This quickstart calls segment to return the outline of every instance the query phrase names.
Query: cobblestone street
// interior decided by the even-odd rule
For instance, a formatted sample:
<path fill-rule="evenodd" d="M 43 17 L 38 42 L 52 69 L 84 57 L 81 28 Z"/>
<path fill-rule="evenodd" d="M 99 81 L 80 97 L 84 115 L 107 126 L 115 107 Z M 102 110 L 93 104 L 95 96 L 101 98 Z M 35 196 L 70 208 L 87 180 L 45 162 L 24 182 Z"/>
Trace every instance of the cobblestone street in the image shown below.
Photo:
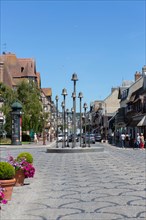
<path fill-rule="evenodd" d="M 6 205 L 2 205 L 1 216 L 1 220 L 83 220 L 115 220 L 126 219 L 131 220 L 138 219 L 146 219 L 146 150 L 121 149 L 104 143 L 104 152 L 76 153 L 46 153 L 46 147 L 42 147 L 23 149 L 19 149 L 1 148 L 1 158 L 5 158 L 8 153 L 15 156 L 22 151 L 27 151 L 33 154 L 34 160 L 34 165 L 36 168 L 36 173 L 34 178 L 25 180 L 25 185 L 21 187 L 14 187 L 13 191 L 12 200 Z M 96 144 L 94 147 L 102 144 Z"/>

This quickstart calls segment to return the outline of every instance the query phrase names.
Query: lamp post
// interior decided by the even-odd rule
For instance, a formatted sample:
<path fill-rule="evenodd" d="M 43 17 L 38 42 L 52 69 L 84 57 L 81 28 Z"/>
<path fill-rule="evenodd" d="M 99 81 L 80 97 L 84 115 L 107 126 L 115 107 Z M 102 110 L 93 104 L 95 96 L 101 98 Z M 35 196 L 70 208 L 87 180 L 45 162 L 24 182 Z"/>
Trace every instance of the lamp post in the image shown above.
<path fill-rule="evenodd" d="M 64 102 L 61 103 L 62 109 L 62 129 L 63 135 L 65 133 L 64 130 L 65 130 L 64 125 Z M 64 146 L 64 139 L 63 137 L 62 144 L 62 149 Z"/>
<path fill-rule="evenodd" d="M 4 122 L 4 115 L 2 111 L 0 109 L 0 145 L 1 143 L 1 138 L 3 138 L 3 134 L 4 130 L 3 128 Z M 0 108 L 3 106 L 4 100 L 0 92 Z"/>
<path fill-rule="evenodd" d="M 74 125 L 74 148 L 76 145 L 76 81 L 78 81 L 78 78 L 76 73 L 73 73 L 72 75 L 72 79 L 70 79 L 74 82 L 74 86 L 73 95 L 74 93 L 73 98 L 73 105 L 74 111 L 73 115 L 74 121 L 73 119 Z"/>
<path fill-rule="evenodd" d="M 46 113 L 45 115 L 46 111 L 46 107 L 44 104 L 43 109 L 43 145 L 46 145 L 46 133 L 45 129 L 46 123 Z"/>
<path fill-rule="evenodd" d="M 105 104 L 105 113 L 104 117 L 105 123 L 105 143 L 107 143 L 107 113 L 106 102 Z"/>
<path fill-rule="evenodd" d="M 67 119 L 67 147 L 69 147 L 69 143 L 68 132 L 68 121 L 69 109 L 66 109 Z"/>
<path fill-rule="evenodd" d="M 73 127 L 72 134 L 72 138 L 73 136 L 72 141 L 73 139 L 72 144 L 73 142 L 72 146 L 75 147 L 76 145 L 76 120 L 75 122 L 76 119 L 75 110 L 73 106 L 72 111 L 73 109 L 72 114 L 72 129 Z M 73 102 L 74 104 L 76 96 L 75 92 L 72 93 Z"/>
<path fill-rule="evenodd" d="M 73 122 L 74 114 L 74 108 L 71 108 L 72 116 L 72 134 L 73 136 L 74 124 L 74 120 Z M 74 146 L 74 139 L 72 137 L 72 149 Z"/>
<path fill-rule="evenodd" d="M 56 102 L 56 148 L 58 148 L 58 102 L 59 98 L 57 94 L 55 98 Z"/>
<path fill-rule="evenodd" d="M 64 138 L 63 143 L 64 141 L 64 148 L 65 146 L 65 142 L 66 144 L 65 139 L 65 129 L 66 119 L 65 114 L 66 116 L 65 111 L 65 105 L 66 107 L 65 102 L 65 98 L 67 95 L 67 90 L 64 88 L 62 91 L 63 98 L 64 104 L 63 119 L 64 117 Z"/>
<path fill-rule="evenodd" d="M 82 131 L 82 112 L 81 108 L 82 104 L 81 105 L 83 96 L 82 92 L 79 92 L 78 97 L 80 100 L 80 148 L 81 146 Z"/>
<path fill-rule="evenodd" d="M 85 121 L 85 148 L 86 146 L 86 111 L 88 107 L 87 108 L 87 103 L 84 103 L 83 107 L 84 109 Z"/>
<path fill-rule="evenodd" d="M 88 136 L 89 134 L 88 143 L 88 147 L 90 147 L 90 117 L 89 115 L 88 122 Z"/>
<path fill-rule="evenodd" d="M 43 116 L 43 145 L 46 145 L 45 130 L 45 118 Z"/>

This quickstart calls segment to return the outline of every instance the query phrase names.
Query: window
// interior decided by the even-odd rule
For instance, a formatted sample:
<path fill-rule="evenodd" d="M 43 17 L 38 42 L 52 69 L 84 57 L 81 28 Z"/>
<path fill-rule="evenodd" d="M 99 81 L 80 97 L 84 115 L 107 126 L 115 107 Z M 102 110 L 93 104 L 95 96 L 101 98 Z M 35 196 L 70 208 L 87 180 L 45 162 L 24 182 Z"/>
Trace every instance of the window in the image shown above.
<path fill-rule="evenodd" d="M 24 67 L 21 67 L 21 72 L 25 71 L 24 70 Z"/>

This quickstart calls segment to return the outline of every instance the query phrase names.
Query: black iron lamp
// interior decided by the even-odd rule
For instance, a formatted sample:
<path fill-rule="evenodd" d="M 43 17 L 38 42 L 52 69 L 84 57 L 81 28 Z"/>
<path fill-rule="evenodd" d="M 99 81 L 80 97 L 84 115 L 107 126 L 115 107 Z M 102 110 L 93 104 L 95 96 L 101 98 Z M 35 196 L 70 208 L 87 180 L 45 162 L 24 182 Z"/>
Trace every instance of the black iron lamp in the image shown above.
<path fill-rule="evenodd" d="M 65 104 L 64 106 L 64 100 L 61 104 L 62 110 L 62 133 L 65 134 L 64 120 L 64 108 Z M 62 144 L 62 149 L 64 146 L 64 139 L 63 137 Z"/>
<path fill-rule="evenodd" d="M 58 148 L 58 102 L 59 98 L 57 94 L 55 98 L 56 102 L 56 148 Z"/>
<path fill-rule="evenodd" d="M 83 96 L 82 92 L 79 92 L 78 97 L 80 100 L 80 146 L 81 148 L 81 144 L 82 132 L 82 109 L 81 111 L 82 101 Z"/>
<path fill-rule="evenodd" d="M 74 108 L 71 108 L 72 118 L 72 149 L 74 146 Z"/>
<path fill-rule="evenodd" d="M 74 112 L 73 116 L 74 120 L 73 119 L 74 123 L 74 148 L 76 145 L 76 81 L 78 81 L 78 78 L 76 73 L 73 73 L 72 76 L 71 80 L 73 81 L 74 85 L 73 94 L 75 94 L 71 97 L 73 97 L 73 104 Z"/>
<path fill-rule="evenodd" d="M 87 103 L 84 103 L 83 107 L 84 109 L 85 123 L 85 138 L 84 136 L 85 140 L 85 148 L 86 146 L 86 113 L 87 107 L 88 109 Z"/>
<path fill-rule="evenodd" d="M 64 141 L 64 148 L 66 144 L 65 137 L 65 132 L 66 118 L 65 110 L 66 106 L 65 99 L 67 95 L 67 90 L 64 88 L 62 91 L 63 98 L 64 104 L 64 109 L 63 107 L 64 111 L 63 113 L 64 125 L 64 138 L 63 143 Z"/>

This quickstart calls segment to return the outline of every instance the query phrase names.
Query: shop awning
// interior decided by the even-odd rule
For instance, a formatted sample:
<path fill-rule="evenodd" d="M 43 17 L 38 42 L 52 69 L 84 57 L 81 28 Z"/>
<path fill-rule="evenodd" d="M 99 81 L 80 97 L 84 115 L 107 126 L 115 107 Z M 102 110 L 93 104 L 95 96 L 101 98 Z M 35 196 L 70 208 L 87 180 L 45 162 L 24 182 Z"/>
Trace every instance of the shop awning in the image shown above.
<path fill-rule="evenodd" d="M 143 116 L 143 117 L 137 125 L 137 126 L 141 127 L 139 126 L 146 126 L 146 116 Z"/>
<path fill-rule="evenodd" d="M 126 126 L 129 127 L 136 127 L 137 125 L 140 121 L 141 120 L 133 120 L 129 122 L 129 124 L 128 122 Z"/>

